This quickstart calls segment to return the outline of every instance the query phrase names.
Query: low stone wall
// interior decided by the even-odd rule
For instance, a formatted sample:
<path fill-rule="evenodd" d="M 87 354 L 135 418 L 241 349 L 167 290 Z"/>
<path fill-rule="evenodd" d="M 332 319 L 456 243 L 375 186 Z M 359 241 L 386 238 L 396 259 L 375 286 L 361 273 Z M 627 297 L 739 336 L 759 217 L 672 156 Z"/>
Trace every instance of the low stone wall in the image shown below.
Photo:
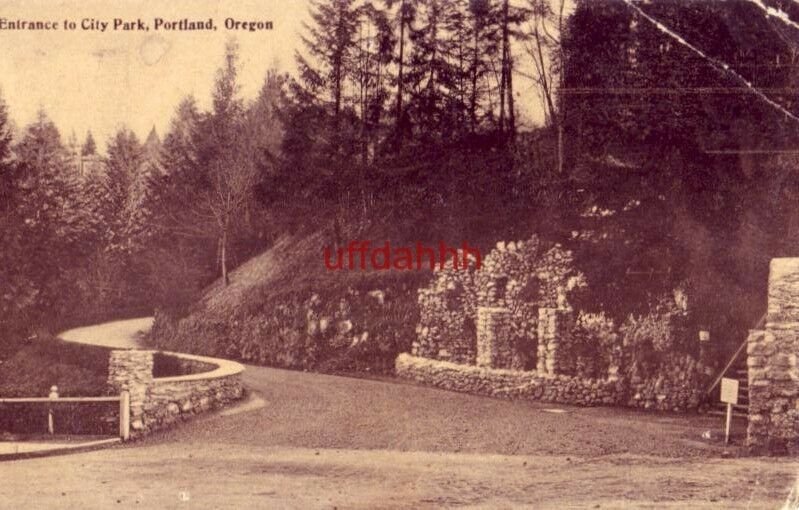
<path fill-rule="evenodd" d="M 588 406 L 621 404 L 623 400 L 624 388 L 618 381 L 583 379 L 562 375 L 540 374 L 534 371 L 523 371 L 488 368 L 458 364 L 401 354 L 396 360 L 395 369 L 398 376 L 406 378 L 428 385 L 448 390 L 495 397 L 514 398 Z"/>
<path fill-rule="evenodd" d="M 189 416 L 220 407 L 243 396 L 244 392 L 241 376 L 244 368 L 241 364 L 227 360 L 177 353 L 164 353 L 180 359 L 179 365 L 189 371 L 212 368 L 203 372 L 171 377 L 153 378 L 154 351 L 133 350 L 112 351 L 109 363 L 109 384 L 116 393 L 125 390 L 130 393 L 131 435 L 135 437 L 166 427 Z"/>
<path fill-rule="evenodd" d="M 592 379 L 530 371 L 509 370 L 465 365 L 413 356 L 408 354 L 400 354 L 396 360 L 395 371 L 398 376 L 443 389 L 479 395 L 551 402 L 583 406 L 614 405 L 638 408 L 651 411 L 683 412 L 697 409 L 702 394 L 693 380 L 675 381 L 661 374 L 646 379 L 626 380 L 622 378 Z"/>

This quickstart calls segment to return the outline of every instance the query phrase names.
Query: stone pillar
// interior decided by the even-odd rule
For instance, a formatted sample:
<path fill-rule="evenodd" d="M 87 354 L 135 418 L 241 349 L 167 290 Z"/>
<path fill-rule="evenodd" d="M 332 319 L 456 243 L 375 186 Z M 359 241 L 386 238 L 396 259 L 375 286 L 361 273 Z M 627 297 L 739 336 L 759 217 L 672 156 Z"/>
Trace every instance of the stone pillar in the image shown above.
<path fill-rule="evenodd" d="M 567 309 L 545 308 L 539 308 L 538 333 L 538 343 L 537 372 L 544 374 L 554 374 L 558 373 L 558 346 L 570 333 L 572 314 L 571 310 Z"/>
<path fill-rule="evenodd" d="M 145 428 L 144 409 L 148 386 L 153 382 L 153 357 L 154 351 L 134 350 L 115 350 L 110 353 L 108 384 L 117 393 L 124 391 L 128 391 L 130 395 L 130 422 L 132 431 L 139 431 Z"/>
<path fill-rule="evenodd" d="M 768 305 L 765 331 L 753 331 L 748 338 L 747 360 L 749 383 L 749 418 L 747 443 L 752 446 L 784 451 L 799 451 L 799 369 L 796 364 L 799 351 L 799 258 L 778 258 L 771 261 L 769 278 Z"/>
<path fill-rule="evenodd" d="M 476 327 L 477 345 L 476 362 L 477 366 L 495 368 L 510 368 L 514 359 L 510 331 L 510 313 L 508 309 L 496 307 L 480 307 L 477 311 L 477 323 Z"/>

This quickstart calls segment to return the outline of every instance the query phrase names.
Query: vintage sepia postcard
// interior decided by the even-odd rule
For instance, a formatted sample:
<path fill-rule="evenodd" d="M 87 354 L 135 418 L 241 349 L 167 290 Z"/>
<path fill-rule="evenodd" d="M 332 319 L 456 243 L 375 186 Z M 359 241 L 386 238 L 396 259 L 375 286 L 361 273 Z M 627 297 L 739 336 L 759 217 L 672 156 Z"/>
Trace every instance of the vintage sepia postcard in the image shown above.
<path fill-rule="evenodd" d="M 473 508 L 694 508 L 799 509 L 799 0 L 0 0 L 0 509 L 191 508 L 406 509 Z"/>

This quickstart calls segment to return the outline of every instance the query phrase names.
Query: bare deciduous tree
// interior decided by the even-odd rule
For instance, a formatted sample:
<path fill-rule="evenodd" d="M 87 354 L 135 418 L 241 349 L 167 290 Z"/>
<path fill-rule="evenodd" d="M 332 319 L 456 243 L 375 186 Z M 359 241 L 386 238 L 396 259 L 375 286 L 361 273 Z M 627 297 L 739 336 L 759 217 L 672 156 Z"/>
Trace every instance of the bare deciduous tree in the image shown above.
<path fill-rule="evenodd" d="M 557 135 L 557 171 L 560 175 L 563 171 L 563 139 L 562 98 L 559 100 L 562 84 L 562 69 L 564 57 L 561 42 L 561 38 L 564 28 L 567 0 L 528 0 L 529 17 L 527 34 L 523 40 L 525 50 L 533 62 L 534 79 L 538 85 L 539 95 L 545 114 L 546 123 Z"/>

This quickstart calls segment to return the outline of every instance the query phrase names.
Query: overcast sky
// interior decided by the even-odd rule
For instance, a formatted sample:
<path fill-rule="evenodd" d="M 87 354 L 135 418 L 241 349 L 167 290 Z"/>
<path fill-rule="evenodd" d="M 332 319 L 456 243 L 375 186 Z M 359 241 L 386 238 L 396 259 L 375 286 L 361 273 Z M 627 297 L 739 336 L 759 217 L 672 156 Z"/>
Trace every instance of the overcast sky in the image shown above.
<path fill-rule="evenodd" d="M 233 1 L 157 0 L 3 0 L 0 17 L 10 20 L 57 21 L 60 27 L 54 31 L 0 30 L 0 90 L 9 107 L 12 119 L 21 128 L 33 121 L 39 108 L 43 108 L 58 126 L 65 141 L 74 130 L 80 142 L 89 128 L 103 151 L 109 137 L 124 123 L 143 139 L 154 125 L 163 138 L 179 100 L 192 93 L 204 108 L 208 107 L 215 73 L 221 64 L 226 39 L 235 33 L 240 46 L 242 95 L 247 99 L 255 96 L 269 67 L 277 66 L 280 70 L 292 72 L 294 68 L 294 49 L 299 45 L 303 22 L 308 20 L 308 0 L 237 0 Z M 86 31 L 79 28 L 83 19 L 110 21 L 115 18 L 142 19 L 151 25 L 155 17 L 174 20 L 215 18 L 219 31 L 176 32 L 150 31 Z M 270 31 L 227 31 L 222 24 L 229 17 L 244 21 L 273 21 L 274 29 Z M 530 83 L 517 80 L 518 104 L 525 112 L 535 100 Z M 65 19 L 76 21 L 79 29 L 72 31 L 63 29 Z"/>

